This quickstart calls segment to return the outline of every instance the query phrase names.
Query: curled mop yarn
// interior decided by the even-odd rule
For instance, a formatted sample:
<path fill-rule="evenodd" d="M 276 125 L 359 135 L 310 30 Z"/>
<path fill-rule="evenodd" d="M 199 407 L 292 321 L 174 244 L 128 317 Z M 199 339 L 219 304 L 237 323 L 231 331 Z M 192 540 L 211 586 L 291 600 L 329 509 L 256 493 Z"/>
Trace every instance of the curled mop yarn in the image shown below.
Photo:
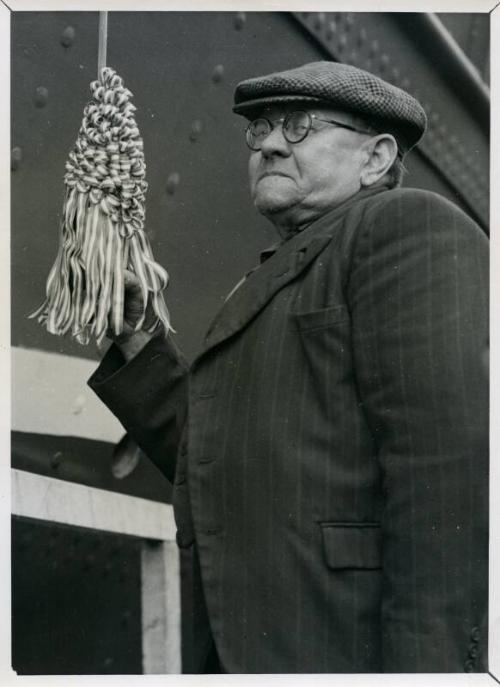
<path fill-rule="evenodd" d="M 86 345 L 92 337 L 101 343 L 108 329 L 116 336 L 123 331 L 124 285 L 124 268 L 131 270 L 140 280 L 143 301 L 143 313 L 135 328 L 143 328 L 149 296 L 154 313 L 154 320 L 146 325 L 151 332 L 161 322 L 167 332 L 171 328 L 169 315 L 162 293 L 168 282 L 168 274 L 154 259 L 147 235 L 144 230 L 145 218 L 146 169 L 142 139 L 134 117 L 135 107 L 131 102 L 132 93 L 124 86 L 122 78 L 111 68 L 105 67 L 100 71 L 99 79 L 90 84 L 92 99 L 85 107 L 78 138 L 66 164 L 64 183 L 66 187 L 58 253 L 47 280 L 45 303 L 30 317 L 37 317 L 50 333 L 61 335 L 71 332 L 78 342 Z"/>

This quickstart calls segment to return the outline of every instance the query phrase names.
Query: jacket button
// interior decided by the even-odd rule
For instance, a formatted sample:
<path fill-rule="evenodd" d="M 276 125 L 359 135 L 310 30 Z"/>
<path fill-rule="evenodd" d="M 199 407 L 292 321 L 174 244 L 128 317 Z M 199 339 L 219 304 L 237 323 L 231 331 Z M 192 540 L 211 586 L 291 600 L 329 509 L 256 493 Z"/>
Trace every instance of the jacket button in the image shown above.
<path fill-rule="evenodd" d="M 217 393 L 215 389 L 207 389 L 207 390 L 200 392 L 197 398 L 200 401 L 212 399 L 212 398 L 216 397 Z"/>
<path fill-rule="evenodd" d="M 474 672 L 475 667 L 474 662 L 472 659 L 468 659 L 464 664 L 465 672 Z"/>
<path fill-rule="evenodd" d="M 213 463 L 215 461 L 215 457 L 213 456 L 203 456 L 199 458 L 198 463 L 200 465 Z"/>
<path fill-rule="evenodd" d="M 477 646 L 472 646 L 469 650 L 469 657 L 472 659 L 476 658 L 478 656 L 479 652 Z"/>
<path fill-rule="evenodd" d="M 222 527 L 214 527 L 210 528 L 206 528 L 205 530 L 205 534 L 209 536 L 213 536 L 222 533 Z"/>
<path fill-rule="evenodd" d="M 473 642 L 478 642 L 480 638 L 480 632 L 478 627 L 473 627 L 471 631 L 471 638 Z"/>

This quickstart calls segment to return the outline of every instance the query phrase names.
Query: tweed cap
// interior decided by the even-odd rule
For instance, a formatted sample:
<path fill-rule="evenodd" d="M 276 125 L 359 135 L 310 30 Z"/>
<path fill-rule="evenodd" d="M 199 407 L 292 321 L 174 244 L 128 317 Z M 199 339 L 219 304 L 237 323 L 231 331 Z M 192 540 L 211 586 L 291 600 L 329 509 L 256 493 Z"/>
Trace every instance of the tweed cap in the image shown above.
<path fill-rule="evenodd" d="M 397 140 L 401 155 L 405 153 L 419 141 L 425 132 L 427 121 L 424 109 L 417 100 L 405 91 L 363 70 L 347 64 L 328 61 L 323 61 L 306 64 L 300 67 L 259 77 L 248 79 L 239 83 L 235 90 L 233 111 L 250 119 L 264 106 L 276 103 L 299 102 L 314 103 L 330 106 L 362 117 L 378 131 L 392 133 Z"/>

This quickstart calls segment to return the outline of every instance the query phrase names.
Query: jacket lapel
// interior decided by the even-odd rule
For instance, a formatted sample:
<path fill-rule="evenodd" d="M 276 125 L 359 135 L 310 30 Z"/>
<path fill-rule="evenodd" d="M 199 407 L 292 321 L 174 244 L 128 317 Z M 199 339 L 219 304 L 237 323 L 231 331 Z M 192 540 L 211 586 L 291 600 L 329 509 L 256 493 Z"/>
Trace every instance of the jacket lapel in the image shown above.
<path fill-rule="evenodd" d="M 225 339 L 230 337 L 245 326 L 271 299 L 277 292 L 304 270 L 307 266 L 329 242 L 330 237 L 324 236 L 312 239 L 306 246 L 292 250 L 286 245 L 265 262 L 246 279 L 224 304 L 211 324 L 204 342 L 202 354 Z"/>
<path fill-rule="evenodd" d="M 241 330 L 259 313 L 278 291 L 298 276 L 318 255 L 327 245 L 338 228 L 347 209 L 360 200 L 360 196 L 372 195 L 374 191 L 370 193 L 360 193 L 312 223 L 298 234 L 284 243 L 273 256 L 268 259 L 254 271 L 243 282 L 228 298 L 214 319 L 207 333 L 199 358 L 212 348 Z"/>

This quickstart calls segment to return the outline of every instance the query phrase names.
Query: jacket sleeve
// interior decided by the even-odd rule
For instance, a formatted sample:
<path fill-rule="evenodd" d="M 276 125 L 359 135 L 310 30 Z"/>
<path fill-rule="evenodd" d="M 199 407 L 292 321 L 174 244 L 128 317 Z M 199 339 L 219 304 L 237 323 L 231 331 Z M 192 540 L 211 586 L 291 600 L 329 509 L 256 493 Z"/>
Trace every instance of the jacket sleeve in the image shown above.
<path fill-rule="evenodd" d="M 360 400 L 375 439 L 383 479 L 384 507 L 382 518 L 383 591 L 382 610 L 384 672 L 453 672 L 486 670 L 488 555 L 488 383 L 487 360 L 488 320 L 488 239 L 462 211 L 433 193 L 401 190 L 392 194 L 391 199 L 366 217 L 353 254 L 348 290 L 352 319 L 356 379 Z"/>
<path fill-rule="evenodd" d="M 171 482 L 174 478 L 178 445 L 185 420 L 187 404 L 187 363 L 174 344 L 171 335 L 166 336 L 160 335 L 155 337 L 131 360 L 126 364 L 117 346 L 112 345 L 104 357 L 99 367 L 89 380 L 89 385 L 93 390 L 118 418 L 126 430 Z"/>

